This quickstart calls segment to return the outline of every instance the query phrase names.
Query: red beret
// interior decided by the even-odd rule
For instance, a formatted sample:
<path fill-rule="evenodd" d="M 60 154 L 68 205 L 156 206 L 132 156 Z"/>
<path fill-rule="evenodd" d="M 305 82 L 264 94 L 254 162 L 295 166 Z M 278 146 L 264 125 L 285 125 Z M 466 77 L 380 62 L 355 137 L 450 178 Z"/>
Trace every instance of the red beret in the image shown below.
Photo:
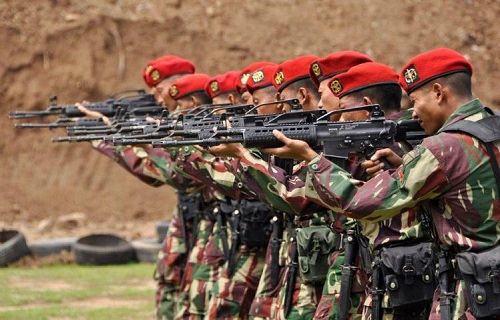
<path fill-rule="evenodd" d="M 173 83 L 169 90 L 169 94 L 172 98 L 176 100 L 191 94 L 199 92 L 205 92 L 205 87 L 210 78 L 207 74 L 196 73 L 194 74 L 190 74 L 177 79 Z"/>
<path fill-rule="evenodd" d="M 251 95 L 255 91 L 269 86 L 273 86 L 272 80 L 277 67 L 276 65 L 268 65 L 257 70 L 252 73 L 248 79 L 246 86 L 247 90 Z"/>
<path fill-rule="evenodd" d="M 273 77 L 273 84 L 280 93 L 285 87 L 286 87 L 294 82 L 308 78 L 309 78 L 309 70 L 310 64 L 319 58 L 317 56 L 309 55 L 304 55 L 291 60 L 286 61 L 280 64 L 277 68 Z"/>
<path fill-rule="evenodd" d="M 252 73 L 256 70 L 267 65 L 276 65 L 275 63 L 263 61 L 259 61 L 251 64 L 241 70 L 239 74 L 238 78 L 236 82 L 236 87 L 239 93 L 243 93 L 246 89 L 245 85 L 251 73 Z"/>
<path fill-rule="evenodd" d="M 411 59 L 402 69 L 399 79 L 399 83 L 408 94 L 428 82 L 440 77 L 459 72 L 465 72 L 472 75 L 473 69 L 469 61 L 461 54 L 449 48 L 438 48 L 418 55 Z"/>
<path fill-rule="evenodd" d="M 147 85 L 151 87 L 155 86 L 164 79 L 174 75 L 187 74 L 191 74 L 195 72 L 195 68 L 194 64 L 190 61 L 186 59 L 173 55 L 167 55 L 159 58 L 153 61 L 149 62 L 143 72 L 143 78 Z"/>
<path fill-rule="evenodd" d="M 223 74 L 217 75 L 209 79 L 206 85 L 205 90 L 208 95 L 212 98 L 219 96 L 219 95 L 231 92 L 237 92 L 236 85 L 236 81 L 239 75 L 239 71 L 230 71 Z"/>
<path fill-rule="evenodd" d="M 390 84 L 398 86 L 398 74 L 393 69 L 386 65 L 375 62 L 367 62 L 350 68 L 347 72 L 341 73 L 333 77 L 329 84 L 329 86 L 335 96 L 340 98 L 351 93 L 371 87 Z"/>
<path fill-rule="evenodd" d="M 339 52 L 336 52 L 315 61 L 310 65 L 309 74 L 316 87 L 319 87 L 320 82 L 324 80 L 332 77 L 340 73 L 345 72 L 354 66 L 362 63 L 374 61 L 371 58 L 364 54 L 354 51 L 343 51 Z"/>

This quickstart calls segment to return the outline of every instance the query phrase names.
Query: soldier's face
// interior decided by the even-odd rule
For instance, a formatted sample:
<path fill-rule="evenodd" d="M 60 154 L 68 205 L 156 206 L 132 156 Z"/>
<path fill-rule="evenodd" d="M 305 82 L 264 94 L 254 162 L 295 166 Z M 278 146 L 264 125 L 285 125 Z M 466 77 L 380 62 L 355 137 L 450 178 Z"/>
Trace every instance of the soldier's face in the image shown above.
<path fill-rule="evenodd" d="M 414 109 L 413 114 L 413 118 L 418 120 L 418 121 L 424 130 L 428 135 L 434 135 L 442 126 L 446 120 L 446 117 L 443 109 L 439 104 L 439 94 L 434 90 L 432 85 L 426 85 L 412 92 L 409 96 L 410 104 Z"/>
<path fill-rule="evenodd" d="M 243 104 L 251 104 L 252 102 L 252 95 L 247 91 L 246 91 L 241 94 L 241 97 Z"/>
<path fill-rule="evenodd" d="M 195 107 L 193 100 L 188 97 L 184 97 L 186 98 L 181 98 L 173 101 L 177 102 L 176 103 L 176 108 L 178 104 L 180 110 L 187 110 L 191 109 Z M 175 111 L 175 108 L 174 109 Z"/>
<path fill-rule="evenodd" d="M 316 101 L 313 105 L 313 103 L 305 103 L 306 101 L 306 97 L 301 91 L 301 89 L 294 89 L 293 86 L 289 86 L 285 88 L 279 93 L 280 100 L 297 99 L 298 99 L 301 104 L 302 104 L 304 112 L 305 111 L 316 110 L 317 106 Z"/>
<path fill-rule="evenodd" d="M 320 94 L 320 100 L 317 107 L 325 109 L 328 112 L 339 109 L 339 100 L 333 93 L 328 86 L 328 82 L 332 79 L 326 79 L 322 81 L 321 80 L 318 90 Z M 337 118 L 337 120 L 340 116 L 340 114 Z"/>
<path fill-rule="evenodd" d="M 277 91 L 273 87 L 269 87 L 256 90 L 252 93 L 253 104 L 255 105 L 272 102 L 276 101 L 276 95 Z M 281 109 L 279 104 L 272 104 L 264 106 L 257 109 L 257 114 L 271 114 L 278 113 Z"/>
<path fill-rule="evenodd" d="M 362 110 L 358 110 L 360 111 L 347 112 L 341 113 L 340 121 L 361 121 L 369 119 L 369 115 L 368 111 Z M 362 98 L 361 100 L 353 97 L 352 95 L 347 95 L 342 97 L 339 101 L 339 105 L 340 109 L 348 109 L 364 105 Z"/>
<path fill-rule="evenodd" d="M 158 84 L 156 85 L 155 89 L 157 92 L 158 98 L 157 102 L 164 105 L 170 111 L 174 111 L 177 105 L 176 101 L 169 95 L 169 91 L 175 79 L 169 79 L 167 78 L 162 81 Z"/>

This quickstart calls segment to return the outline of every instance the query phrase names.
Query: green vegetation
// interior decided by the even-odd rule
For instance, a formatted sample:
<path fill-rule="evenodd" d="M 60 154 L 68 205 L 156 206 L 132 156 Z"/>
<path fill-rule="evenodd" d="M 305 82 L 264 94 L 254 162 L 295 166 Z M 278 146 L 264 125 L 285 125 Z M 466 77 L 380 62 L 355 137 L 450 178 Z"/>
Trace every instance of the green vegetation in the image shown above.
<path fill-rule="evenodd" d="M 93 266 L 59 265 L 45 266 L 38 268 L 28 268 L 12 267 L 0 269 L 0 320 L 7 319 L 34 319 L 39 320 L 48 319 L 90 319 L 94 320 L 105 319 L 152 319 L 154 314 L 154 304 L 155 284 L 152 278 L 154 265 L 141 263 L 116 266 Z"/>

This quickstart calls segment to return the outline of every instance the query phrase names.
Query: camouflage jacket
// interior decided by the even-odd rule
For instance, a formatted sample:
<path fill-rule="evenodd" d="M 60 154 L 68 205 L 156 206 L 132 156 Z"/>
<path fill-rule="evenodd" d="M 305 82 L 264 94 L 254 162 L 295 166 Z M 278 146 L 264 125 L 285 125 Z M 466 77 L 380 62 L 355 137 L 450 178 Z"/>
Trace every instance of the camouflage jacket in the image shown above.
<path fill-rule="evenodd" d="M 247 154 L 241 160 L 241 171 L 246 172 L 246 180 L 250 188 L 262 199 L 280 210 L 301 216 L 310 212 L 326 211 L 317 205 L 306 196 L 307 167 L 305 163 L 298 164 L 292 175 L 287 175 L 285 171 L 262 160 L 255 154 Z M 363 234 L 368 237 L 372 246 L 378 247 L 383 244 L 410 239 L 421 238 L 424 234 L 420 220 L 422 216 L 417 209 L 408 209 L 397 216 L 379 223 L 365 222 L 360 222 Z M 326 213 L 335 231 L 341 232 L 353 227 L 356 222 L 331 210 Z M 365 179 L 365 172 L 355 157 L 347 161 L 342 162 L 342 166 L 348 169 L 351 175 L 361 180 Z M 409 145 L 397 144 L 392 150 L 401 155 L 410 150 Z M 405 111 L 387 117 L 392 120 L 399 120 Z"/>
<path fill-rule="evenodd" d="M 336 212 L 358 219 L 370 221 L 383 221 L 419 204 L 428 205 L 440 242 L 447 246 L 453 247 L 457 250 L 481 249 L 491 247 L 497 243 L 499 237 L 500 207 L 499 194 L 489 156 L 484 146 L 476 139 L 466 134 L 441 132 L 442 128 L 436 135 L 424 139 L 422 143 L 403 157 L 403 164 L 393 172 L 384 172 L 365 183 L 355 179 L 347 172 L 320 155 L 308 164 L 309 173 L 306 183 L 306 197 Z M 475 121 L 488 116 L 479 100 L 475 99 L 458 108 L 447 120 L 443 127 L 447 125 L 463 119 Z M 495 148 L 496 157 L 500 160 L 500 142 L 496 141 Z"/>
<path fill-rule="evenodd" d="M 131 146 L 115 146 L 109 143 L 95 140 L 91 143 L 94 149 L 112 159 L 141 180 L 149 185 L 156 186 L 167 184 L 179 190 L 191 192 L 202 187 L 200 183 L 183 177 L 173 170 L 178 153 L 178 149 L 170 149 L 167 151 L 157 148 L 147 148 Z"/>
<path fill-rule="evenodd" d="M 237 175 L 237 168 L 238 160 L 231 158 L 224 158 L 215 156 L 207 152 L 203 152 L 192 146 L 187 146 L 180 149 L 177 159 L 173 167 L 175 172 L 186 179 L 197 181 L 204 185 L 209 186 L 222 195 L 236 200 L 241 199 L 254 199 L 255 195 L 247 186 L 247 184 L 242 179 L 241 175 Z"/>

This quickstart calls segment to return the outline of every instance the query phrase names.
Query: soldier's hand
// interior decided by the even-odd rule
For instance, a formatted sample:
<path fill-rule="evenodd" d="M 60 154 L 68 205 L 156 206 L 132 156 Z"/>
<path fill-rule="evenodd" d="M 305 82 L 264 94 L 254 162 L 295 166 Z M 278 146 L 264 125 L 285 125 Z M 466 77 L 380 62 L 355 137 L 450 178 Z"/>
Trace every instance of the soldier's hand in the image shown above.
<path fill-rule="evenodd" d="M 211 147 L 207 150 L 211 153 L 217 156 L 224 157 L 226 157 L 241 158 L 245 152 L 249 152 L 248 151 L 241 143 L 231 143 L 227 144 L 223 144 L 216 146 Z"/>
<path fill-rule="evenodd" d="M 372 177 L 377 175 L 383 171 L 389 169 L 385 167 L 385 164 L 379 159 L 385 158 L 387 162 L 389 162 L 393 168 L 399 167 L 402 163 L 402 158 L 395 154 L 390 148 L 381 149 L 376 151 L 374 155 L 368 160 L 364 161 L 361 165 L 366 171 L 369 176 Z"/>
<path fill-rule="evenodd" d="M 105 116 L 101 113 L 96 111 L 92 111 L 85 107 L 84 104 L 77 102 L 75 104 L 79 110 L 87 116 L 91 118 L 102 118 L 103 121 L 106 125 L 111 126 L 111 120 L 106 116 Z"/>
<path fill-rule="evenodd" d="M 295 140 L 287 138 L 284 134 L 277 130 L 273 130 L 273 135 L 279 140 L 284 143 L 284 147 L 274 148 L 265 148 L 261 149 L 262 152 L 275 155 L 281 158 L 289 158 L 301 161 L 305 161 L 309 162 L 319 155 L 305 142 L 301 140 Z"/>

